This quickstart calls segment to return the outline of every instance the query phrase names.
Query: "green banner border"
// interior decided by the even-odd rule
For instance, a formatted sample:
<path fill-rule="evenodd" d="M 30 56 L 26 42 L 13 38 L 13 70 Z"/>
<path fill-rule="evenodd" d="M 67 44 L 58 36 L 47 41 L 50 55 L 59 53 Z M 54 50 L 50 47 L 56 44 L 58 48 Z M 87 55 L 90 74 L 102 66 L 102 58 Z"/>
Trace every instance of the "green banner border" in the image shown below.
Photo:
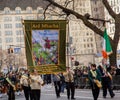
<path fill-rule="evenodd" d="M 62 72 L 66 70 L 66 47 L 65 49 L 66 41 L 66 25 L 67 21 L 65 20 L 24 20 L 25 34 L 25 46 L 27 63 L 28 69 L 33 70 L 31 69 L 35 69 L 33 68 L 37 69 L 40 74 L 50 74 L 58 72 Z M 59 48 L 58 53 L 59 51 L 59 58 L 58 56 L 59 62 L 59 64 L 55 65 L 48 65 L 34 66 L 32 58 L 32 38 L 31 40 L 32 36 L 32 30 L 36 30 L 40 29 L 38 30 L 45 29 L 58 29 L 60 33 L 59 34 Z"/>

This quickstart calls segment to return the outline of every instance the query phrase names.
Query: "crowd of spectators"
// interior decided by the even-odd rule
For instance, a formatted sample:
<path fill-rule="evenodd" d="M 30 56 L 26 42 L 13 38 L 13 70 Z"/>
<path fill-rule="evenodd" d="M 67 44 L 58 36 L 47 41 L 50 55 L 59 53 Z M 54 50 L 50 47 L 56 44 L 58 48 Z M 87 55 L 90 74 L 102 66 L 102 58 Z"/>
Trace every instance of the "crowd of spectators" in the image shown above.
<path fill-rule="evenodd" d="M 75 83 L 76 87 L 79 88 L 89 88 L 88 73 L 90 69 L 90 66 L 80 66 L 82 67 L 77 67 L 74 69 L 75 73 L 74 75 Z M 107 68 L 110 72 L 113 77 L 113 86 L 116 85 L 120 87 L 119 80 L 118 78 L 120 77 L 120 67 L 118 66 L 119 67 L 115 66 L 111 66 L 107 65 Z"/>

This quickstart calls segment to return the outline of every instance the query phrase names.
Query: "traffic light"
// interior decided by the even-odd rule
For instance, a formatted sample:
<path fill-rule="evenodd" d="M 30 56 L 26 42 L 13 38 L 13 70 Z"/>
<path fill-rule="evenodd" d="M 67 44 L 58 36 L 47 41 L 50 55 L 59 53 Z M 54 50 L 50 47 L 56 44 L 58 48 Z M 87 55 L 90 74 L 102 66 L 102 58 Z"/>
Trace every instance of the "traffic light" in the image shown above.
<path fill-rule="evenodd" d="M 71 57 L 71 60 L 74 60 L 74 57 Z"/>
<path fill-rule="evenodd" d="M 9 48 L 8 50 L 8 54 L 13 53 L 13 48 Z"/>
<path fill-rule="evenodd" d="M 10 48 L 10 53 L 13 53 L 13 48 Z"/>
<path fill-rule="evenodd" d="M 79 62 L 77 61 L 75 61 L 75 66 L 78 66 L 79 64 Z"/>

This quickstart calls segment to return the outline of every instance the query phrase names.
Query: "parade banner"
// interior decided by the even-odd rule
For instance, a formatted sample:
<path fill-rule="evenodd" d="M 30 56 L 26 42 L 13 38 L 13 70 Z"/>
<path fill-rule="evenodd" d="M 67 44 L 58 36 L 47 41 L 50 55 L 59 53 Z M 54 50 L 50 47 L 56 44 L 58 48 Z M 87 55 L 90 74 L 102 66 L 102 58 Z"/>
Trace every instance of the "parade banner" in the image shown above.
<path fill-rule="evenodd" d="M 33 69 L 37 69 L 40 74 L 50 74 L 54 73 L 61 72 L 65 71 L 66 61 L 65 51 L 66 51 L 65 47 L 66 41 L 66 21 L 64 20 L 24 20 L 25 34 L 25 42 L 26 54 L 28 69 L 32 70 Z"/>

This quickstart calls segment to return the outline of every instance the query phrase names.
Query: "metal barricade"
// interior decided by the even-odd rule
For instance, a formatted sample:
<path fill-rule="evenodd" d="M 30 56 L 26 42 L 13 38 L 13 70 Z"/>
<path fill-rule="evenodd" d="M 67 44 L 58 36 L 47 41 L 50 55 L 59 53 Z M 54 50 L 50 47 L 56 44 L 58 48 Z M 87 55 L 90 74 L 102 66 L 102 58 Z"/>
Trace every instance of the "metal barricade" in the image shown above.
<path fill-rule="evenodd" d="M 119 90 L 120 88 L 120 75 L 115 75 L 114 77 L 113 75 L 113 80 L 112 81 L 113 85 L 113 89 Z"/>
<path fill-rule="evenodd" d="M 90 88 L 89 81 L 87 76 L 85 77 L 86 76 L 83 77 L 82 75 L 81 77 L 77 77 L 75 80 L 75 84 L 77 88 L 85 89 L 88 88 L 86 89 Z M 113 88 L 113 89 L 118 90 L 120 89 L 120 75 L 115 75 L 117 76 L 113 76 L 112 84 Z"/>
<path fill-rule="evenodd" d="M 80 76 L 82 77 L 77 77 L 75 80 L 75 84 L 77 88 L 86 89 L 84 88 L 89 88 L 90 86 L 89 85 L 89 81 L 87 76 Z"/>

